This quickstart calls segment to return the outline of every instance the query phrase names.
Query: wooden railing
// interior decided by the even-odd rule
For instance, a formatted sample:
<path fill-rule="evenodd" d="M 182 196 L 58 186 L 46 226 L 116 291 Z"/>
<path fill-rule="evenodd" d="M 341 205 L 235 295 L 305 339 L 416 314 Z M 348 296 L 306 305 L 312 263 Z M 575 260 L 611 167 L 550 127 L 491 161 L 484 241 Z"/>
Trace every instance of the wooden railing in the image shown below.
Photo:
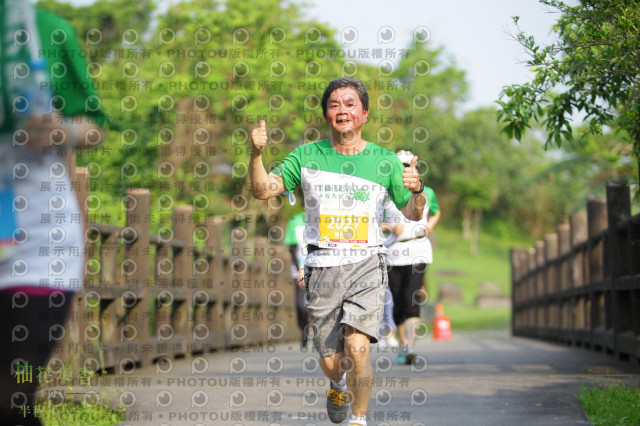
<path fill-rule="evenodd" d="M 126 227 L 91 222 L 86 208 L 92 201 L 88 193 L 88 174 L 86 169 L 76 168 L 70 163 L 70 170 L 77 176 L 74 183 L 85 221 L 85 281 L 82 290 L 75 295 L 64 338 L 55 349 L 50 363 L 70 363 L 75 368 L 101 369 L 119 374 L 125 373 L 136 366 L 148 365 L 153 362 L 170 363 L 172 359 L 234 347 L 257 345 L 267 346 L 278 342 L 297 339 L 301 336 L 296 323 L 294 290 L 291 278 L 289 254 L 278 232 L 262 237 L 248 239 L 246 229 L 238 227 L 231 229 L 230 235 L 223 235 L 223 218 L 210 218 L 194 224 L 193 206 L 177 205 L 172 210 L 173 226 L 161 228 L 158 235 L 150 234 L 149 220 L 151 211 L 149 190 L 143 189 L 128 190 L 123 203 L 126 213 Z M 223 252 L 222 238 L 230 239 L 227 252 Z M 264 214 L 275 213 L 270 207 L 266 205 Z"/>
<path fill-rule="evenodd" d="M 623 182 L 609 182 L 607 186 L 606 200 L 587 200 L 587 212 L 570 215 L 569 224 L 558 226 L 556 233 L 545 235 L 543 241 L 536 242 L 533 249 L 515 248 L 511 250 L 513 311 L 512 316 L 512 331 L 514 335 L 540 338 L 562 342 L 614 354 L 623 359 L 640 360 L 640 215 L 631 216 L 629 187 Z"/>

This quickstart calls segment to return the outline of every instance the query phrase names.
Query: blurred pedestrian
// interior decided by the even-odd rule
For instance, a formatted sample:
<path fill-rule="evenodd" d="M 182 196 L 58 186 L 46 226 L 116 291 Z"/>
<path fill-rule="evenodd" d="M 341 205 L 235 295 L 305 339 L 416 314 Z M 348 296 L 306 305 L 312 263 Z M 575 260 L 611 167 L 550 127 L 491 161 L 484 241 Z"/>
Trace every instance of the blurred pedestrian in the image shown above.
<path fill-rule="evenodd" d="M 29 1 L 0 0 L 1 61 L 0 78 L 0 337 L 6 345 L 0 356 L 0 425 L 39 425 L 40 421 L 34 414 L 34 398 L 40 370 L 46 371 L 45 363 L 55 344 L 64 334 L 63 327 L 74 293 L 82 288 L 84 254 L 84 234 L 81 213 L 68 171 L 65 155 L 74 149 L 99 144 L 104 135 L 99 125 L 106 119 L 100 108 L 95 108 L 95 93 L 86 75 L 86 65 L 74 32 L 66 21 L 53 13 L 34 8 Z M 50 72 L 54 66 L 67 72 Z"/>
<path fill-rule="evenodd" d="M 309 339 L 309 335 L 311 331 L 305 299 L 304 262 L 307 255 L 307 249 L 304 240 L 305 218 L 305 211 L 295 214 L 289 221 L 285 233 L 285 244 L 288 245 L 292 260 L 291 267 L 292 278 L 294 283 L 296 302 L 297 321 L 301 332 L 301 349 L 306 350 Z M 300 199 L 303 209 L 304 207 L 304 198 L 301 190 L 297 189 L 295 198 Z"/>
<path fill-rule="evenodd" d="M 434 190 L 425 186 L 424 191 L 427 201 L 427 207 L 423 216 L 418 222 L 409 220 L 391 203 L 385 204 L 385 224 L 394 236 L 395 240 L 389 247 L 387 257 L 389 284 L 394 303 L 393 316 L 398 332 L 398 338 L 400 345 L 397 358 L 400 364 L 410 364 L 416 355 L 415 347 L 416 331 L 420 324 L 420 305 L 427 299 L 427 294 L 424 284 L 426 270 L 433 260 L 431 243 L 429 237 L 440 219 L 441 213 Z M 405 166 L 414 156 L 410 151 L 399 151 L 398 156 Z"/>
<path fill-rule="evenodd" d="M 394 302 L 390 287 L 388 285 L 385 291 L 385 297 L 382 321 L 380 327 L 380 335 L 378 341 L 377 347 L 381 349 L 388 348 L 399 348 L 399 342 L 395 336 L 397 331 L 397 327 L 393 317 Z M 381 224 L 381 229 L 385 234 L 387 238 L 384 244 L 387 247 L 391 246 L 396 240 L 397 236 L 394 232 L 394 228 L 389 226 L 386 222 Z"/>

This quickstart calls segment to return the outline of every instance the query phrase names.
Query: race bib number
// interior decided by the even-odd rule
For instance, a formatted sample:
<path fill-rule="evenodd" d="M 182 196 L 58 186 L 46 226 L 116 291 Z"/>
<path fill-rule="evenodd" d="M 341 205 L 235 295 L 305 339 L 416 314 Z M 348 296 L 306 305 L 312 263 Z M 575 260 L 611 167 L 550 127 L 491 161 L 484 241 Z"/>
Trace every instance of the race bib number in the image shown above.
<path fill-rule="evenodd" d="M 320 214 L 319 239 L 319 247 L 326 248 L 348 245 L 352 247 L 359 247 L 368 245 L 369 225 L 369 217 L 365 215 L 324 214 Z"/>

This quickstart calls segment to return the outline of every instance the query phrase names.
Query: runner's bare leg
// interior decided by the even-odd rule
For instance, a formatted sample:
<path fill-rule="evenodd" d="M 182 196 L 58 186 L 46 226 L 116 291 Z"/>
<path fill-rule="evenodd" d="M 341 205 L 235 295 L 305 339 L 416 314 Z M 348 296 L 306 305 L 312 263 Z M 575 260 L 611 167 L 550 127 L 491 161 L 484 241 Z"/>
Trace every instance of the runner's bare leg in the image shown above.
<path fill-rule="evenodd" d="M 325 375 L 336 383 L 341 381 L 345 370 L 341 368 L 341 363 L 344 358 L 345 354 L 344 352 L 338 352 L 338 353 L 323 357 L 319 358 L 319 363 Z"/>
<path fill-rule="evenodd" d="M 347 380 L 347 385 L 353 396 L 351 409 L 353 415 L 360 417 L 366 416 L 368 406 L 370 401 L 374 375 L 369 356 L 370 340 L 369 336 L 358 331 L 347 325 L 345 333 L 345 357 L 348 365 Z"/>
<path fill-rule="evenodd" d="M 409 341 L 407 337 L 407 329 L 406 325 L 407 323 L 406 321 L 400 324 L 397 324 L 398 338 L 400 344 L 404 346 L 408 346 L 409 345 Z"/>

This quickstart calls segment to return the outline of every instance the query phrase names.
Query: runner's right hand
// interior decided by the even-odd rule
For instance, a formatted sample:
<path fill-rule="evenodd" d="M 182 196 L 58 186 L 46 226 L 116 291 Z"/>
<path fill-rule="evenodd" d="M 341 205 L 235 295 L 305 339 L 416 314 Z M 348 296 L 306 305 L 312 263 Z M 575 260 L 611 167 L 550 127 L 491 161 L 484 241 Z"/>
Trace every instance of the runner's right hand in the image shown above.
<path fill-rule="evenodd" d="M 66 140 L 69 132 L 63 123 L 62 116 L 55 111 L 46 121 L 42 115 L 35 115 L 28 117 L 26 121 L 20 126 L 29 136 L 25 147 L 32 149 L 39 149 L 47 147 L 53 147 L 63 145 L 68 145 L 73 142 Z"/>
<path fill-rule="evenodd" d="M 261 120 L 259 126 L 259 127 L 253 129 L 251 136 L 254 149 L 261 153 L 265 148 L 267 144 L 268 140 L 266 128 L 266 124 L 264 120 Z"/>

